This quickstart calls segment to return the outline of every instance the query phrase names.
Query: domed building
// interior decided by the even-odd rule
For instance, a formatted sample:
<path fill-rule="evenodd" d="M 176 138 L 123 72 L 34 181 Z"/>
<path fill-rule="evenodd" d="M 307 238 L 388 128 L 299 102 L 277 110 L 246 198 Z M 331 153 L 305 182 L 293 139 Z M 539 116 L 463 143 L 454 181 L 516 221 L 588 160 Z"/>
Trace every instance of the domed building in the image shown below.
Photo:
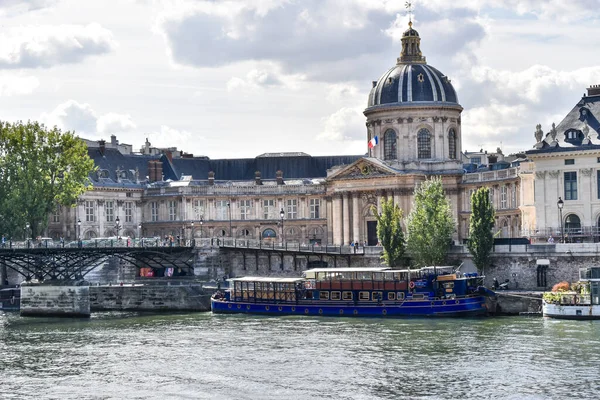
<path fill-rule="evenodd" d="M 449 78 L 437 69 L 428 65 L 421 51 L 420 37 L 410 21 L 409 29 L 403 32 L 401 53 L 395 65 L 387 70 L 377 81 L 373 81 L 365 111 L 367 132 L 367 142 L 376 143 L 369 151 L 368 157 L 362 158 L 350 165 L 332 171 L 328 177 L 328 193 L 331 197 L 331 212 L 327 212 L 330 235 L 334 244 L 346 244 L 354 242 L 377 244 L 376 221 L 371 207 L 380 208 L 382 199 L 393 198 L 407 216 L 413 203 L 414 189 L 423 181 L 433 176 L 441 176 L 447 194 L 452 202 L 455 217 L 458 221 L 459 197 L 459 185 L 462 181 L 463 171 L 461 160 L 461 113 L 463 109 L 458 102 L 458 96 Z"/>

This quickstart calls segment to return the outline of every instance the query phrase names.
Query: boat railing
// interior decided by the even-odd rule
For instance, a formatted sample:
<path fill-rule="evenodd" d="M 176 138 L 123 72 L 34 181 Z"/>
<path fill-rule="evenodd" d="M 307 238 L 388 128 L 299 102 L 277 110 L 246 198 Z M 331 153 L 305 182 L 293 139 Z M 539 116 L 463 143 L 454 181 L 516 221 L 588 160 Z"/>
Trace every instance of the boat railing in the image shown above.
<path fill-rule="evenodd" d="M 580 293 L 569 291 L 571 292 L 545 292 L 543 296 L 544 302 L 559 305 L 591 305 L 591 295 L 588 293 Z"/>

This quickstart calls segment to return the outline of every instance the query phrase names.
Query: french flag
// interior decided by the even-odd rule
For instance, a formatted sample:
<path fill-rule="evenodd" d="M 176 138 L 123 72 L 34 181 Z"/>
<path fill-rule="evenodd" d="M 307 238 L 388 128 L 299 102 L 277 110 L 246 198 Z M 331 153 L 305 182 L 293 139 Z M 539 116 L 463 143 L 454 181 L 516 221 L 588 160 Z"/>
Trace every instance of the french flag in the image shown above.
<path fill-rule="evenodd" d="M 378 136 L 374 136 L 368 143 L 368 146 L 370 149 L 375 147 L 378 143 Z"/>

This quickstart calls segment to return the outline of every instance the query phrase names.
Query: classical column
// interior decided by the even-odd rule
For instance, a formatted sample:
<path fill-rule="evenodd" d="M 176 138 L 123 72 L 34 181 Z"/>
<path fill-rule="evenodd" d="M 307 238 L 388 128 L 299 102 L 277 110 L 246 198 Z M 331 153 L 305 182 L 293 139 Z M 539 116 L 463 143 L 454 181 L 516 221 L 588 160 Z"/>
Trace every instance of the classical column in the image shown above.
<path fill-rule="evenodd" d="M 394 190 L 393 193 L 394 204 L 398 206 L 400 209 L 404 211 L 403 208 L 403 207 L 400 201 L 400 194 L 398 190 Z"/>
<path fill-rule="evenodd" d="M 377 210 L 378 214 L 381 214 L 382 210 L 382 192 L 379 190 L 376 191 Z"/>
<path fill-rule="evenodd" d="M 359 198 L 359 193 L 354 193 L 352 200 L 352 210 L 353 218 L 352 216 L 353 228 L 353 242 L 360 242 L 360 221 Z"/>
<path fill-rule="evenodd" d="M 343 196 L 343 238 L 342 245 L 348 245 L 351 239 L 350 230 L 350 215 L 349 211 L 350 193 L 344 193 Z"/>
<path fill-rule="evenodd" d="M 342 206 L 341 204 L 342 200 L 341 195 L 337 194 L 333 196 L 332 218 L 333 226 L 333 244 L 341 244 L 343 239 L 342 234 Z"/>

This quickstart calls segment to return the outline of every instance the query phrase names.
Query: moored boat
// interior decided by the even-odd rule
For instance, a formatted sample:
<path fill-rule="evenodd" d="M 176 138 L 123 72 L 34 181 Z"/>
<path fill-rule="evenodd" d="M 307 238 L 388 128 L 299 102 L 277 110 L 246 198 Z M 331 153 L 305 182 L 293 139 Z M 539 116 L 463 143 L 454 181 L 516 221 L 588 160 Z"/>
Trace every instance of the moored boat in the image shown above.
<path fill-rule="evenodd" d="M 588 267 L 580 269 L 580 279 L 577 285 L 578 291 L 545 292 L 543 296 L 542 309 L 543 316 L 551 318 L 580 320 L 581 319 L 600 319 L 600 267 Z"/>
<path fill-rule="evenodd" d="M 383 317 L 424 316 L 465 316 L 486 314 L 486 296 L 494 293 L 481 287 L 483 278 L 476 273 L 464 274 L 451 267 L 427 267 L 417 270 L 396 270 L 385 268 L 323 268 L 307 270 L 300 278 L 254 277 L 229 278 L 229 289 L 224 292 L 218 291 L 211 299 L 212 312 L 217 313 L 243 313 L 260 314 Z"/>

